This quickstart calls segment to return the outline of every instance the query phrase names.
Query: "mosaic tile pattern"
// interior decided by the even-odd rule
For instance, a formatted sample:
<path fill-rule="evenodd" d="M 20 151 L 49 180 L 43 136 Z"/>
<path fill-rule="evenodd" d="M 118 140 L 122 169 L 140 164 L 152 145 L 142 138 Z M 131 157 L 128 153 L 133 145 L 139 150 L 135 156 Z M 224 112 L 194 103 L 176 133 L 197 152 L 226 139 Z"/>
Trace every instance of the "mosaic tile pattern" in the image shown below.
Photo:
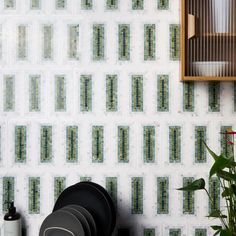
<path fill-rule="evenodd" d="M 23 60 L 27 58 L 27 26 L 23 25 L 19 25 L 18 28 L 18 58 L 19 60 Z"/>
<path fill-rule="evenodd" d="M 41 76 L 39 75 L 30 75 L 29 78 L 29 111 L 32 112 L 40 111 L 41 104 L 40 100 L 41 98 Z"/>
<path fill-rule="evenodd" d="M 5 75 L 4 78 L 4 111 L 14 111 L 15 107 L 15 76 L 13 75 Z"/>
<path fill-rule="evenodd" d="M 79 58 L 79 25 L 68 25 L 68 38 L 69 36 L 68 45 L 68 57 L 71 59 L 78 60 Z"/>
<path fill-rule="evenodd" d="M 30 3 L 30 9 L 33 10 L 39 10 L 41 7 L 41 0 L 31 0 Z"/>
<path fill-rule="evenodd" d="M 130 60 L 130 25 L 120 24 L 119 27 L 119 60 Z"/>
<path fill-rule="evenodd" d="M 25 126 L 16 126 L 15 129 L 15 161 L 18 162 L 24 162 L 26 161 L 27 149 L 27 127 Z"/>
<path fill-rule="evenodd" d="M 85 10 L 91 10 L 93 6 L 93 0 L 82 0 L 81 3 L 81 8 Z"/>
<path fill-rule="evenodd" d="M 213 234 L 210 227 L 213 223 L 204 217 L 220 207 L 220 184 L 213 178 L 206 184 L 214 202 L 209 202 L 205 195 L 179 192 L 175 189 L 199 177 L 207 177 L 211 158 L 203 147 L 202 140 L 208 142 L 211 147 L 228 155 L 232 155 L 232 148 L 223 140 L 224 135 L 219 133 L 231 128 L 235 129 L 236 95 L 236 83 L 226 82 L 180 82 L 179 68 L 180 48 L 180 32 L 179 1 L 161 0 L 55 0 L 51 1 L 39 0 L 28 0 L 21 4 L 15 0 L 4 0 L 0 5 L 0 98 L 0 227 L 2 231 L 2 220 L 10 201 L 14 200 L 17 206 L 25 217 L 25 235 L 29 236 L 36 235 L 45 216 L 50 213 L 59 194 L 67 187 L 79 181 L 94 181 L 104 186 L 112 197 L 118 212 L 117 227 L 113 235 L 157 236 L 184 236 L 189 235 L 204 236 Z"/>
<path fill-rule="evenodd" d="M 118 107 L 117 90 L 118 83 L 117 82 L 117 75 L 106 75 L 106 110 L 109 111 L 113 111 L 113 112 L 117 111 Z"/>
<path fill-rule="evenodd" d="M 169 76 L 167 75 L 158 75 L 158 79 L 157 84 L 158 84 L 157 89 L 157 111 L 161 111 L 165 112 L 169 111 Z"/>
<path fill-rule="evenodd" d="M 129 128 L 130 127 L 120 126 L 118 128 L 118 161 L 120 162 L 124 162 L 128 163 L 129 161 Z"/>

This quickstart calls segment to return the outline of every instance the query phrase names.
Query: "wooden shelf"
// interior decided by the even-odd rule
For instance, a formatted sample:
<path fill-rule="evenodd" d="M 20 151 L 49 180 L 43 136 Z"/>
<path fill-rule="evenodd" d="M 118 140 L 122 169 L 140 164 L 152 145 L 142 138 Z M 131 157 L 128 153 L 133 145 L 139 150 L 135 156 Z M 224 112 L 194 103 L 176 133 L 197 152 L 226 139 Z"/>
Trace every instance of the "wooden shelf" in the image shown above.
<path fill-rule="evenodd" d="M 236 80 L 236 77 L 232 76 L 182 76 L 182 81 L 232 81 Z"/>
<path fill-rule="evenodd" d="M 236 33 L 217 33 L 211 32 L 213 33 L 206 33 L 202 35 L 205 37 L 236 37 Z"/>

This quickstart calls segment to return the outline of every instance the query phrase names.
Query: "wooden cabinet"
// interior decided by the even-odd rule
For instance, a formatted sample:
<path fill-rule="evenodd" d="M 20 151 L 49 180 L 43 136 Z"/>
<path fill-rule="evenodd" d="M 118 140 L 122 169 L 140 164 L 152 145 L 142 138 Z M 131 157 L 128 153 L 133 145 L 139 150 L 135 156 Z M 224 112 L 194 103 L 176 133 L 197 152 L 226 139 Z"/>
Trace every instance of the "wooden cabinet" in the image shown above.
<path fill-rule="evenodd" d="M 181 0 L 181 80 L 236 80 L 236 0 Z"/>

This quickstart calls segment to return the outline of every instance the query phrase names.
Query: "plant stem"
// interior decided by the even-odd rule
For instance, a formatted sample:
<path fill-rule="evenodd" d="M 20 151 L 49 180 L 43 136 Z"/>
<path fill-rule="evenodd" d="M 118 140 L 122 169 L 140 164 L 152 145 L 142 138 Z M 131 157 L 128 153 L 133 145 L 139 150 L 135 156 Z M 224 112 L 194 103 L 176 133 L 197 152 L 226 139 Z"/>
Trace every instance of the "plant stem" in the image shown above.
<path fill-rule="evenodd" d="M 219 217 L 221 221 L 221 223 L 225 226 L 223 227 L 228 228 L 227 223 L 226 224 L 225 220 L 222 215 L 221 211 L 219 209 L 220 215 L 220 217 Z M 212 204 L 214 204 L 214 202 L 207 189 L 205 187 L 204 189 L 206 192 Z"/>
<path fill-rule="evenodd" d="M 228 223 L 230 229 L 230 216 L 229 218 L 230 214 L 230 210 L 227 198 L 225 198 L 226 206 L 228 214 Z M 223 183 L 219 177 L 218 178 L 220 182 L 220 184 L 224 191 L 226 187 L 225 185 L 225 181 L 223 179 Z"/>

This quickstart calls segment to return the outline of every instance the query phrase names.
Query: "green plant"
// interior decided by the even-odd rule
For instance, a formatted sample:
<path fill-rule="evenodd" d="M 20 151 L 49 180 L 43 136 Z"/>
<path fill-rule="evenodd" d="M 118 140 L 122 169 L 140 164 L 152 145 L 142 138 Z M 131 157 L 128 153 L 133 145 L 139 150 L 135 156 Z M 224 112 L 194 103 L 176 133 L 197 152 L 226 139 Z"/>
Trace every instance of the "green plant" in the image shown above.
<path fill-rule="evenodd" d="M 226 204 L 225 209 L 221 210 L 221 209 L 215 211 L 211 213 L 208 217 L 213 218 L 217 218 L 221 221 L 221 225 L 214 225 L 210 227 L 215 231 L 214 235 L 227 236 L 236 236 L 236 163 L 234 159 L 234 138 L 235 132 L 231 130 L 226 130 L 228 131 L 221 133 L 226 137 L 222 140 L 224 141 L 226 146 L 226 152 L 224 152 L 219 155 L 212 151 L 204 141 L 203 142 L 211 156 L 213 157 L 214 161 L 209 173 L 209 178 L 216 176 L 220 183 L 222 190 L 221 195 L 224 200 Z M 204 190 L 208 196 L 209 200 L 213 203 L 213 200 L 211 196 L 205 186 L 205 179 L 201 178 L 194 181 L 188 185 L 178 189 L 179 190 L 191 192 L 190 191 Z"/>

